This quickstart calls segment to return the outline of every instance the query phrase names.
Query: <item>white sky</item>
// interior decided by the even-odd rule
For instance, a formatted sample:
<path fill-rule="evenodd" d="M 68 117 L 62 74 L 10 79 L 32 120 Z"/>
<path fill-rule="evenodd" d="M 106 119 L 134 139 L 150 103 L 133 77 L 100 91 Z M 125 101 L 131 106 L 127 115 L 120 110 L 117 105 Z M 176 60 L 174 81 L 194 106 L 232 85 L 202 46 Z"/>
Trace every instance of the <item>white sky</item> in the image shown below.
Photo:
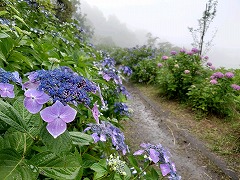
<path fill-rule="evenodd" d="M 198 24 L 197 19 L 201 18 L 203 11 L 204 11 L 207 0 L 86 0 L 89 5 L 98 7 L 106 17 L 113 14 L 117 16 L 121 22 L 126 23 L 129 28 L 134 30 L 137 29 L 144 29 L 153 33 L 153 35 L 166 39 L 172 43 L 181 47 L 190 45 L 192 42 L 192 38 L 187 27 L 191 27 L 196 28 Z M 218 0 L 217 15 L 210 27 L 209 36 L 216 27 L 218 31 L 213 42 L 214 46 L 209 54 L 216 58 L 220 58 L 215 54 L 219 51 L 219 48 L 227 48 L 226 53 L 232 53 L 228 55 L 224 54 L 224 58 L 230 58 L 227 63 L 223 64 L 224 66 L 239 67 L 240 63 L 240 54 L 239 56 L 240 48 L 240 0 Z"/>

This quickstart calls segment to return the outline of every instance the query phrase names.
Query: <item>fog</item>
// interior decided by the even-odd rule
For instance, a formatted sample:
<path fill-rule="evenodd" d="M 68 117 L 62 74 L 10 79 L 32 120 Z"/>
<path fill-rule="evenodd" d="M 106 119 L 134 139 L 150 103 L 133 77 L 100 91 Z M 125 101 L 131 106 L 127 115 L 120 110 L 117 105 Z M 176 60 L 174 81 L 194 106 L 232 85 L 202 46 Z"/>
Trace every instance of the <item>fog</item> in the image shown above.
<path fill-rule="evenodd" d="M 124 46 L 132 46 L 137 43 L 142 44 L 146 33 L 150 32 L 155 36 L 159 37 L 161 41 L 167 41 L 180 47 L 191 48 L 192 37 L 188 29 L 188 27 L 198 28 L 198 21 L 202 16 L 207 0 L 124 0 L 119 1 L 115 0 L 88 0 L 82 3 L 82 11 L 87 14 L 87 17 L 94 27 L 97 35 L 103 39 L 117 45 Z M 240 9 L 240 0 L 218 0 L 217 14 L 210 26 L 208 33 L 207 41 L 212 36 L 214 31 L 217 29 L 216 36 L 213 41 L 213 46 L 207 55 L 210 57 L 210 61 L 217 67 L 221 66 L 229 68 L 240 68 Z M 119 35 L 123 33 L 125 38 L 124 38 Z M 115 32 L 115 35 L 111 35 Z"/>

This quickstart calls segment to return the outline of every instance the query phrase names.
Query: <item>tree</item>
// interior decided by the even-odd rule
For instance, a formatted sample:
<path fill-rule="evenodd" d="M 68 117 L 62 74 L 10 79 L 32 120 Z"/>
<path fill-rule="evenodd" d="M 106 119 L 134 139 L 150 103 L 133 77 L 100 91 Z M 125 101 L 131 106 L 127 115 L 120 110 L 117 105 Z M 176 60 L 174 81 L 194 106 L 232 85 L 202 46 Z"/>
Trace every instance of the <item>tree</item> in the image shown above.
<path fill-rule="evenodd" d="M 202 18 L 198 20 L 198 24 L 199 24 L 197 29 L 194 29 L 189 27 L 189 30 L 192 35 L 194 43 L 193 41 L 192 45 L 195 47 L 199 49 L 199 55 L 201 55 L 207 53 L 210 49 L 212 45 L 212 42 L 216 34 L 217 30 L 214 32 L 212 37 L 209 41 L 205 42 L 205 39 L 206 35 L 211 23 L 215 17 L 216 16 L 218 0 L 210 0 L 206 3 L 206 7 L 204 12 Z M 204 52 L 203 50 L 204 48 Z"/>

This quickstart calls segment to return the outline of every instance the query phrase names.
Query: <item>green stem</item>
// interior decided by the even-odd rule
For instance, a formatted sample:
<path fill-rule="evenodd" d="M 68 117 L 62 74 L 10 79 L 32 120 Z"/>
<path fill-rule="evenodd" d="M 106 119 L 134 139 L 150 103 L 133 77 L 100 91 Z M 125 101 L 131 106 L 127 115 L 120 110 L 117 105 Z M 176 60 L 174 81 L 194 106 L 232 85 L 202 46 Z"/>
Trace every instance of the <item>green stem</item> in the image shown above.
<path fill-rule="evenodd" d="M 142 175 L 149 166 L 150 168 L 150 163 L 148 163 L 148 164 L 137 176 L 132 179 L 133 180 L 138 179 L 136 178 L 140 177 L 140 175 Z"/>

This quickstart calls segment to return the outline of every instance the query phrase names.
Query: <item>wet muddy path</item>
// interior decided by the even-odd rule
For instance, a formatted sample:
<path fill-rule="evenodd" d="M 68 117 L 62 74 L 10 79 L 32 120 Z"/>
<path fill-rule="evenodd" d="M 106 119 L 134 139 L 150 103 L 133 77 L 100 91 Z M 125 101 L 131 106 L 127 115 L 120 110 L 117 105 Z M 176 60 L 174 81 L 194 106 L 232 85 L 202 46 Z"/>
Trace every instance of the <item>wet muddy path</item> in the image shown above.
<path fill-rule="evenodd" d="M 204 146 L 193 137 L 183 130 L 178 128 L 176 121 L 169 113 L 167 110 L 165 110 L 158 106 L 157 107 L 148 100 L 138 89 L 127 84 L 127 88 L 131 95 L 128 105 L 133 111 L 131 118 L 132 119 L 124 123 L 125 130 L 124 131 L 127 141 L 130 146 L 132 152 L 140 148 L 138 147 L 142 142 L 156 144 L 162 144 L 172 155 L 171 159 L 176 165 L 177 171 L 179 175 L 181 175 L 183 180 L 211 180 L 209 179 L 219 180 L 238 179 L 237 175 L 228 170 L 224 163 L 220 164 L 223 162 L 217 160 L 211 161 L 216 158 L 211 153 L 206 150 L 204 150 Z"/>

